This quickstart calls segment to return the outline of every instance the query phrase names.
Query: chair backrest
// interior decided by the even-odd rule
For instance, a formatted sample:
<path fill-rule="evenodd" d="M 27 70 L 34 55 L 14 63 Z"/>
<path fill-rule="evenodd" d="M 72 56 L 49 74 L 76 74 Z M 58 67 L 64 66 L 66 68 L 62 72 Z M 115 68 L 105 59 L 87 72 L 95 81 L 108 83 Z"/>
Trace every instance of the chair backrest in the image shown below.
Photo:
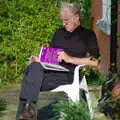
<path fill-rule="evenodd" d="M 74 76 L 73 83 L 71 84 L 78 85 L 79 85 L 79 76 L 80 72 L 79 74 L 80 67 L 81 68 L 86 65 L 79 65 L 75 68 L 74 72 Z"/>
<path fill-rule="evenodd" d="M 76 67 L 74 71 L 74 76 L 73 83 L 68 85 L 61 85 L 55 89 L 51 91 L 54 91 L 52 92 L 59 91 L 65 91 L 63 92 L 67 93 L 68 97 L 74 102 L 81 100 L 80 99 L 80 89 L 83 89 L 85 92 L 87 102 L 91 117 L 92 119 L 93 117 L 93 113 L 92 108 L 91 101 L 89 93 L 87 84 L 85 76 L 84 75 L 80 83 L 79 80 L 80 82 L 79 78 L 80 74 L 79 76 L 80 72 L 78 71 L 84 66 L 86 65 L 79 65 L 77 66 Z"/>
<path fill-rule="evenodd" d="M 89 91 L 88 88 L 88 87 L 85 75 L 84 75 L 80 83 L 79 88 L 82 89 L 87 92 Z"/>
<path fill-rule="evenodd" d="M 74 73 L 74 79 L 72 84 L 74 87 L 74 89 L 78 89 L 77 92 L 78 90 L 80 93 L 79 89 L 81 89 L 85 91 L 85 94 L 88 106 L 91 118 L 92 120 L 93 116 L 93 112 L 91 99 L 89 93 L 88 87 L 85 75 L 82 77 L 82 80 L 79 79 L 80 75 L 78 74 L 80 74 L 79 70 L 84 66 L 86 65 L 79 65 L 75 68 Z M 79 92 L 76 97 L 77 99 L 75 100 L 79 100 L 80 98 Z"/>
<path fill-rule="evenodd" d="M 92 103 L 89 92 L 87 82 L 85 76 L 83 76 L 82 81 L 81 79 L 80 86 L 79 85 L 80 89 L 84 90 L 85 92 L 86 99 L 89 110 L 91 118 L 92 119 L 93 118 L 93 114 Z"/>

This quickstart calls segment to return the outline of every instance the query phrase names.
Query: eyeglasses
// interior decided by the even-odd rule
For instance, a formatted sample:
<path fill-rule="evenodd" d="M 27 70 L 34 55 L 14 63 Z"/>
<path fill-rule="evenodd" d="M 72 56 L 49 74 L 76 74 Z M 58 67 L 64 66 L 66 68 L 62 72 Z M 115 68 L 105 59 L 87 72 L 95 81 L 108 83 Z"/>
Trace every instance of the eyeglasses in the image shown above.
<path fill-rule="evenodd" d="M 74 23 L 72 22 L 76 21 L 76 16 L 77 15 L 73 16 L 70 18 L 61 19 L 62 24 L 65 25 L 69 24 L 70 23 Z"/>
<path fill-rule="evenodd" d="M 63 25 L 68 24 L 73 22 L 73 21 L 72 17 L 71 19 L 65 19 L 61 20 Z"/>

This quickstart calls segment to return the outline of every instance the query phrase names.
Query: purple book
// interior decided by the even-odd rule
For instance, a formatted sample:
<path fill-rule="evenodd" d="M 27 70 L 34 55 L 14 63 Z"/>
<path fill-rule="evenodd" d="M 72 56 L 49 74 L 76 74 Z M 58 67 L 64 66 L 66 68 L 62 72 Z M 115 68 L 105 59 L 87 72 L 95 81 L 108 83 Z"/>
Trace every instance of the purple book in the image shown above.
<path fill-rule="evenodd" d="M 70 70 L 60 65 L 59 64 L 58 57 L 57 53 L 60 51 L 64 51 L 63 50 L 59 48 L 55 48 L 51 47 L 42 46 L 40 51 L 39 58 L 40 63 L 43 67 L 44 68 L 48 70 L 61 71 L 68 71 Z"/>
<path fill-rule="evenodd" d="M 40 62 L 48 63 L 53 64 L 59 64 L 57 53 L 58 52 L 63 50 L 59 48 L 54 48 L 50 47 L 46 46 L 48 47 L 45 46 L 42 46 L 40 52 L 39 58 Z"/>

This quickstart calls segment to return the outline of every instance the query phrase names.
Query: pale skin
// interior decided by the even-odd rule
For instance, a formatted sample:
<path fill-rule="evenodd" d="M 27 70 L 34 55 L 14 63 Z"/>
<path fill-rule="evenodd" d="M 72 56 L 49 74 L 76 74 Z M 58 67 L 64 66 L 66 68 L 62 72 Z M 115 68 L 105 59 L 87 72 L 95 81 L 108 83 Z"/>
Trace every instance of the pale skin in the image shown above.
<path fill-rule="evenodd" d="M 98 65 L 98 61 L 97 59 L 91 60 L 90 61 L 90 57 L 86 58 L 80 58 L 69 56 L 66 52 L 62 51 L 63 52 L 58 52 L 58 59 L 61 63 L 62 59 L 64 62 L 73 64 L 77 65 L 82 64 L 90 66 L 98 67 L 99 63 Z M 61 19 L 64 26 L 67 31 L 72 32 L 80 25 L 80 19 L 79 21 L 80 17 L 79 14 L 74 14 L 69 11 L 61 11 L 60 16 Z M 31 63 L 35 61 L 37 61 L 38 63 L 38 60 L 39 62 L 38 57 L 34 56 L 31 56 L 29 60 L 29 63 Z"/>
<path fill-rule="evenodd" d="M 98 65 L 98 60 L 97 59 L 91 60 L 90 57 L 86 58 L 82 58 L 72 57 L 68 55 L 68 54 L 63 51 L 64 52 L 59 52 L 58 55 L 58 59 L 61 63 L 62 60 L 66 62 L 67 63 L 75 64 L 76 65 L 80 65 L 81 64 L 95 67 L 98 67 L 99 63 Z"/>

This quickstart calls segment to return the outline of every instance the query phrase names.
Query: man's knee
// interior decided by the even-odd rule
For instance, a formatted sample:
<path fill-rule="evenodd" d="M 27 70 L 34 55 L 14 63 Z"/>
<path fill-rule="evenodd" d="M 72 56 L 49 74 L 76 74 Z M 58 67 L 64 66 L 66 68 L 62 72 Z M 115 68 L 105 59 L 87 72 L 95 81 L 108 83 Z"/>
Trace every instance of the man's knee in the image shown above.
<path fill-rule="evenodd" d="M 43 69 L 42 65 L 38 62 L 34 62 L 30 64 L 29 67 L 31 69 Z"/>
<path fill-rule="evenodd" d="M 33 73 L 39 71 L 43 71 L 44 69 L 40 63 L 38 62 L 34 62 L 30 64 L 25 68 L 24 73 L 24 75 L 28 75 L 31 71 Z"/>
<path fill-rule="evenodd" d="M 28 82 L 32 81 L 30 82 L 37 80 L 38 78 L 38 80 L 43 77 L 44 71 L 44 70 L 40 63 L 36 62 L 34 62 L 30 64 L 25 70 L 24 74 L 24 78 L 22 78 L 26 81 L 30 81 Z"/>

